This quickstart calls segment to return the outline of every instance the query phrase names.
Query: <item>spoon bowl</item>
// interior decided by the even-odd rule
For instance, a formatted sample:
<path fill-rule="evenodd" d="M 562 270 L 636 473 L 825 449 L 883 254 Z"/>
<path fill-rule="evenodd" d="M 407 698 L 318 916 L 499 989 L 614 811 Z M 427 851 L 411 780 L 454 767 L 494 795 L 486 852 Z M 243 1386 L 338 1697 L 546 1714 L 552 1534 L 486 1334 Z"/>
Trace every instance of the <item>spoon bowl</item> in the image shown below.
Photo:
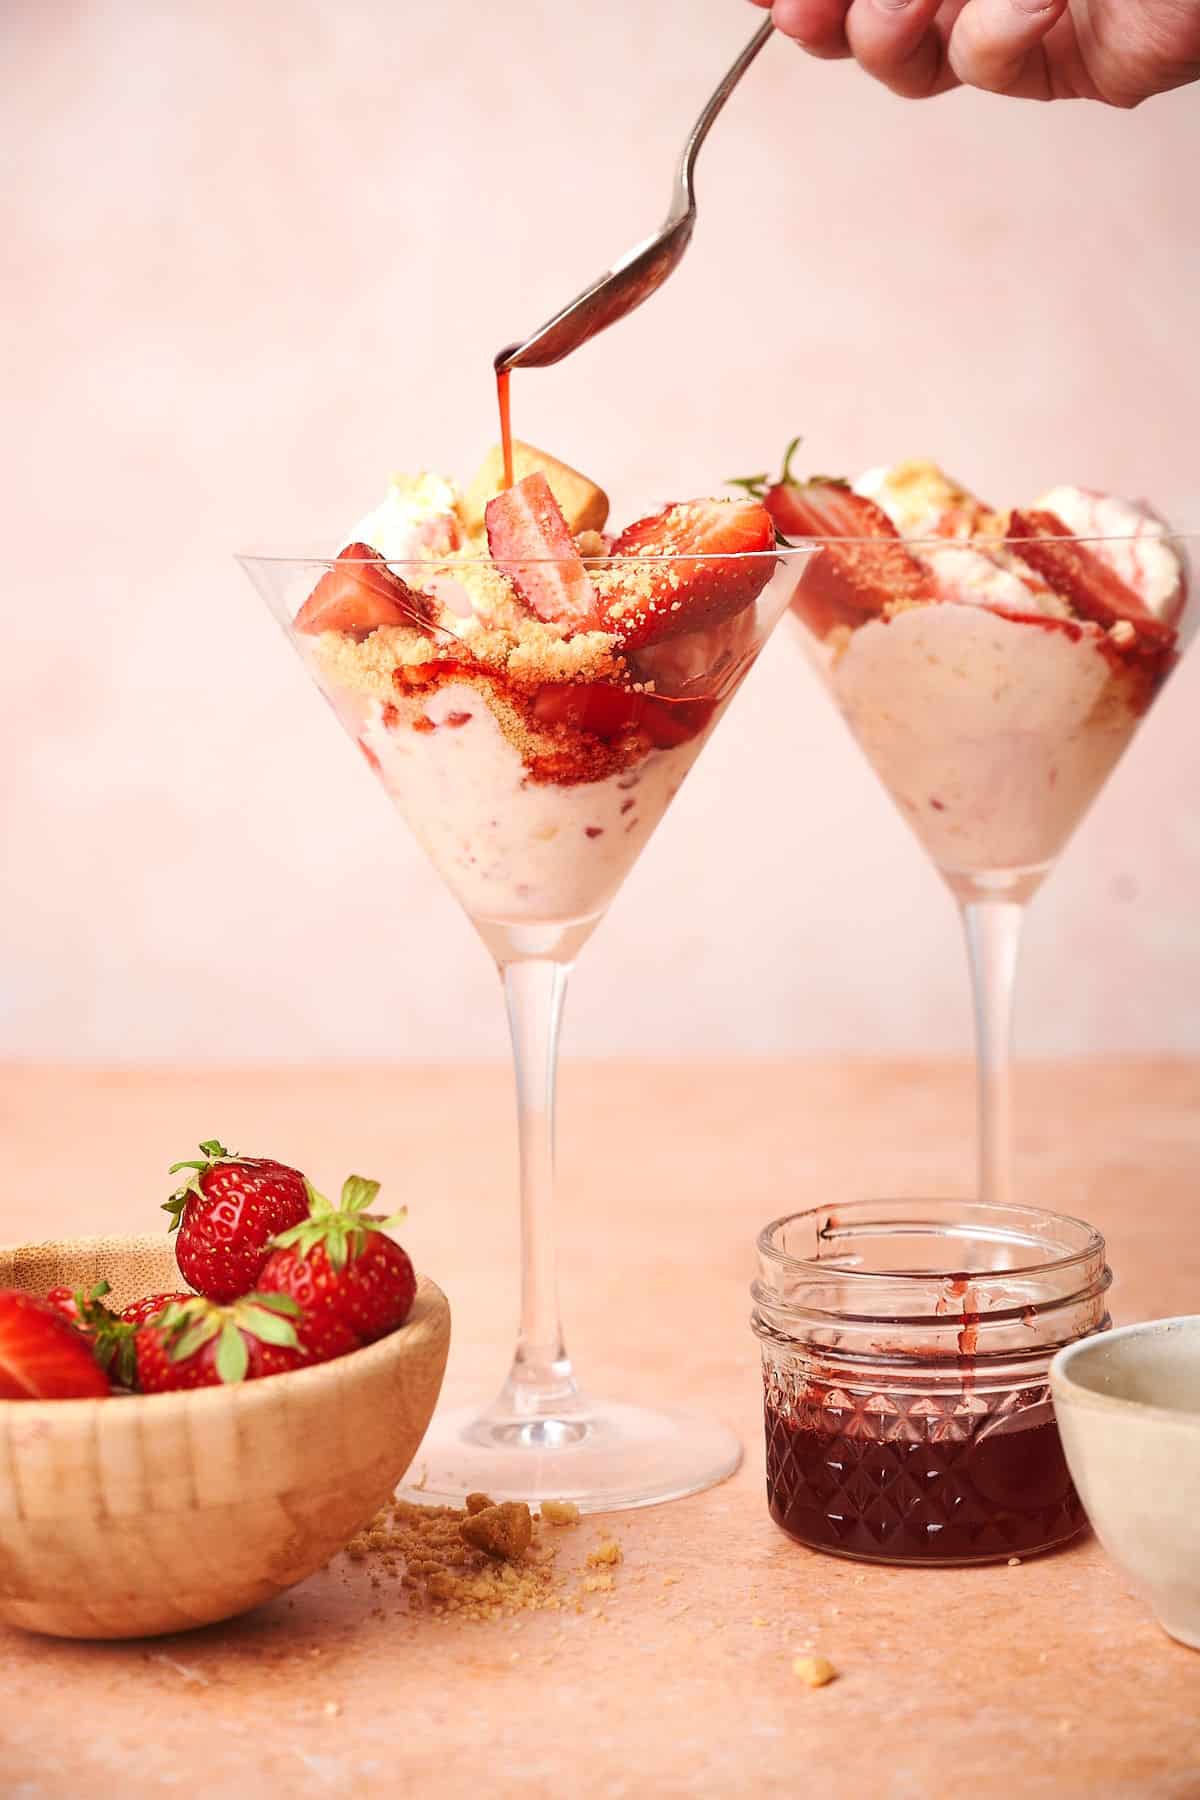
<path fill-rule="evenodd" d="M 697 215 L 693 176 L 698 152 L 720 110 L 773 31 L 770 18 L 757 31 L 723 77 L 690 132 L 677 169 L 671 205 L 659 231 L 641 242 L 524 340 L 507 347 L 496 356 L 494 367 L 500 375 L 514 368 L 544 367 L 558 362 L 602 330 L 626 316 L 651 296 L 678 266 L 690 242 Z"/>

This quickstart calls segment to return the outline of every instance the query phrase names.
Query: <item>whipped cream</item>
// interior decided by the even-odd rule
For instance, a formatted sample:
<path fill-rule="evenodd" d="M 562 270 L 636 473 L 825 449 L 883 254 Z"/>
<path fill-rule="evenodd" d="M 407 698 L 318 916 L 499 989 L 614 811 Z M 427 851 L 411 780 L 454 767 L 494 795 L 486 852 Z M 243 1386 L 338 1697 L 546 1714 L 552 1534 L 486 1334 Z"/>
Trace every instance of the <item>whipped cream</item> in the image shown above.
<path fill-rule="evenodd" d="M 924 545 L 914 552 L 932 571 L 940 598 L 947 601 L 1000 609 L 1004 611 L 1055 617 L 1069 617 L 1070 608 L 1030 571 L 1019 572 L 1001 550 L 991 551 L 964 544 L 947 543 L 944 548 Z"/>
<path fill-rule="evenodd" d="M 892 521 L 902 536 L 913 538 L 940 537 L 951 539 L 973 536 L 989 516 L 987 507 L 936 466 L 928 461 L 911 460 L 866 470 L 852 485 L 855 492 L 873 501 Z"/>
<path fill-rule="evenodd" d="M 1166 624 L 1175 624 L 1182 610 L 1186 591 L 1186 576 L 1182 557 L 1165 535 L 1168 528 L 1148 507 L 1119 497 L 1062 484 L 1047 491 L 1035 503 L 1036 509 L 1053 513 L 1074 536 L 1098 539 L 1087 547 L 1096 558 L 1108 566 L 1141 600 L 1149 612 Z"/>
<path fill-rule="evenodd" d="M 419 560 L 458 548 L 462 542 L 462 532 L 456 511 L 457 491 L 451 482 L 436 474 L 422 473 L 415 476 L 399 474 L 392 477 L 385 499 L 354 528 L 347 541 L 362 541 L 379 552 L 389 562 Z"/>

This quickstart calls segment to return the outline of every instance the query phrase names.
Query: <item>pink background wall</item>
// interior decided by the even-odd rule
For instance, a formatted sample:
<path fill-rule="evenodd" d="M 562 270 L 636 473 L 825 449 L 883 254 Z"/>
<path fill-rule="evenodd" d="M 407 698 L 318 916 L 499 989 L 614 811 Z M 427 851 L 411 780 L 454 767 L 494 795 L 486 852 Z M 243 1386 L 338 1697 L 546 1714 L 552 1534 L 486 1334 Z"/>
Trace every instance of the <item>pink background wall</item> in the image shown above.
<path fill-rule="evenodd" d="M 394 468 L 428 463 L 466 475 L 494 433 L 489 359 L 658 220 L 679 140 L 699 101 L 758 16 L 732 0 L 617 0 L 604 7 L 512 0 L 466 9 L 391 0 L 19 1 L 3 10 L 4 544 L 0 727 L 5 843 L 0 951 L 1 1051 L 51 1056 L 214 1057 L 497 1053 L 501 1012 L 487 960 L 230 559 L 234 548 L 334 548 Z M 957 96 L 913 107 L 782 42 L 771 45 L 704 154 L 698 238 L 679 278 L 626 327 L 515 389 L 518 430 L 593 470 L 626 511 L 770 462 L 795 430 L 827 472 L 925 450 L 1001 502 L 1063 478 L 1149 493 L 1182 524 L 1200 525 L 1199 209 L 1186 170 L 1200 166 L 1200 91 L 1182 91 L 1130 115 Z M 968 1041 L 966 989 L 950 903 L 782 633 L 587 954 L 571 1006 L 571 1051 L 955 1048 Z M 1018 1033 L 1023 1049 L 1200 1048 L 1200 736 L 1195 661 L 1177 679 L 1034 911 Z"/>

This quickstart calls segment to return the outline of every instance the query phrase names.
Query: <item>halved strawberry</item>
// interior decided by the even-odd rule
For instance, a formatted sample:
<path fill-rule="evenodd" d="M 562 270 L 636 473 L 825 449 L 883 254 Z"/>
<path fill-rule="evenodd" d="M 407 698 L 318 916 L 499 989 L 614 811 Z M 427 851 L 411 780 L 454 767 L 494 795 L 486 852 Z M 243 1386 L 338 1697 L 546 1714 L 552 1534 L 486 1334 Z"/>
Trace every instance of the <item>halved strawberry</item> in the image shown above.
<path fill-rule="evenodd" d="M 815 480 L 804 483 L 778 484 L 766 493 L 765 503 L 778 529 L 790 537 L 848 540 L 825 544 L 808 562 L 792 600 L 793 609 L 822 639 L 837 625 L 858 626 L 893 602 L 930 602 L 938 597 L 930 570 L 905 547 L 893 522 L 881 508 L 840 481 Z"/>
<path fill-rule="evenodd" d="M 358 541 L 341 550 L 334 566 L 323 575 L 294 618 L 295 630 L 313 635 L 332 630 L 361 640 L 381 625 L 406 625 L 425 632 L 436 620 L 436 608 L 428 596 L 413 589 L 391 570 L 377 551 Z"/>
<path fill-rule="evenodd" d="M 1132 625 L 1140 638 L 1157 649 L 1174 644 L 1177 633 L 1148 609 L 1138 594 L 1085 545 L 1073 540 L 1067 526 L 1052 513 L 1035 509 L 1024 511 L 1017 509 L 1010 515 L 1010 537 L 1021 540 L 1018 554 L 1059 594 L 1070 602 L 1077 614 L 1108 629 L 1123 621 Z"/>
<path fill-rule="evenodd" d="M 20 1290 L 1 1290 L 0 1295 L 0 1400 L 45 1400 L 107 1396 L 110 1392 L 109 1382 L 95 1360 L 86 1337 L 49 1303 Z"/>
<path fill-rule="evenodd" d="M 702 499 L 673 504 L 625 529 L 611 546 L 613 559 L 629 558 L 633 565 L 626 576 L 618 567 L 608 569 L 601 628 L 615 633 L 626 650 L 656 644 L 734 616 L 750 606 L 775 572 L 775 530 L 768 512 L 757 499 Z"/>
<path fill-rule="evenodd" d="M 484 512 L 490 553 L 499 568 L 511 579 L 521 597 L 539 618 L 579 630 L 589 628 L 596 611 L 596 595 L 569 530 L 544 474 L 539 469 L 489 500 Z"/>

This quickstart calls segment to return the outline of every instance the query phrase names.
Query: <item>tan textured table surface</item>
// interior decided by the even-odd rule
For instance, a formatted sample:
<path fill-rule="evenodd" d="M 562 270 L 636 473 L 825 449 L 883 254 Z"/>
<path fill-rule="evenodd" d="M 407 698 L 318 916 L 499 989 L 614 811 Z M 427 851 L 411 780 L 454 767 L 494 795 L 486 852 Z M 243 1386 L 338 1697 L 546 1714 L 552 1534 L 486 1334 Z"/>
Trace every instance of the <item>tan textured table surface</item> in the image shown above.
<path fill-rule="evenodd" d="M 745 1323 L 754 1230 L 776 1212 L 841 1193 L 966 1192 L 970 1171 L 970 1076 L 952 1065 L 568 1066 L 562 1118 L 563 1282 L 572 1347 L 593 1387 L 647 1399 L 687 1395 L 735 1421 L 748 1446 L 741 1474 L 708 1495 L 616 1521 L 625 1556 L 614 1596 L 589 1600 L 587 1613 L 446 1624 L 402 1615 L 392 1583 L 374 1591 L 365 1567 L 340 1563 L 243 1622 L 170 1639 L 99 1647 L 0 1634 L 0 1787 L 7 1800 L 66 1795 L 118 1780 L 124 1794 L 528 1796 L 895 1796 L 1200 1796 L 1200 1658 L 1164 1638 L 1092 1541 L 1040 1562 L 970 1571 L 870 1571 L 800 1550 L 773 1528 L 763 1503 L 757 1350 Z M 409 1203 L 414 1257 L 446 1287 L 457 1313 L 447 1397 L 460 1398 L 499 1379 L 510 1343 L 515 1257 L 508 1077 L 503 1069 L 155 1073 L 8 1070 L 0 1081 L 6 1143 L 0 1238 L 145 1227 L 163 1193 L 165 1166 L 207 1135 L 297 1161 L 328 1185 L 352 1168 L 381 1177 L 390 1199 Z M 1119 1320 L 1200 1309 L 1200 1065 L 1107 1063 L 1024 1069 L 1018 1088 L 1024 1197 L 1086 1215 L 1108 1233 Z M 793 1652 L 811 1643 L 842 1671 L 831 1687 L 809 1692 L 790 1672 Z M 596 1536 L 585 1524 L 568 1554 L 579 1558 Z"/>

